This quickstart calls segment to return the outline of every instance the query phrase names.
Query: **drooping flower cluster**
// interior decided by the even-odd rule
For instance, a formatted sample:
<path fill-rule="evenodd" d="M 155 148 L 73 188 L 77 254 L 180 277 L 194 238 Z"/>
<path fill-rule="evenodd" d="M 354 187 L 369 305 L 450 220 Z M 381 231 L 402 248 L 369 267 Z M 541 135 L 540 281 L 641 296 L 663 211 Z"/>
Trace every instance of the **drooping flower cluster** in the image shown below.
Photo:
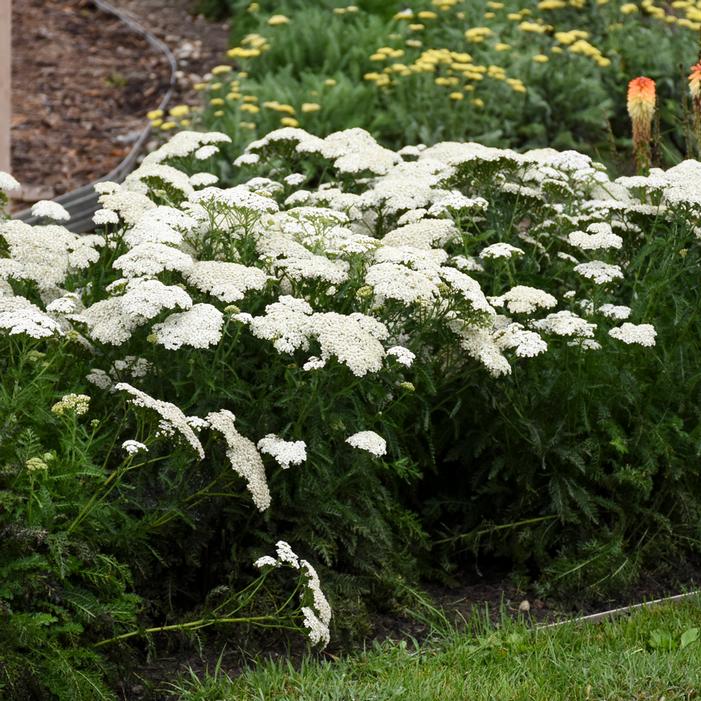
<path fill-rule="evenodd" d="M 327 599 L 322 590 L 320 580 L 315 568 L 307 560 L 299 558 L 286 541 L 279 541 L 276 545 L 276 557 L 266 555 L 261 557 L 253 563 L 259 569 L 270 567 L 278 568 L 286 565 L 295 570 L 299 570 L 304 578 L 304 588 L 300 596 L 303 602 L 305 598 L 311 598 L 310 606 L 302 605 L 303 625 L 308 629 L 308 636 L 313 645 L 321 644 L 323 648 L 329 643 L 330 637 L 329 627 L 332 615 L 332 611 Z"/>
<path fill-rule="evenodd" d="M 246 481 L 247 487 L 255 504 L 260 511 L 267 509 L 272 501 L 267 481 L 264 464 L 256 446 L 253 442 L 239 433 L 235 425 L 235 417 L 229 410 L 221 410 L 207 415 L 206 419 L 212 429 L 216 431 L 223 437 L 226 444 L 226 454 L 233 470 Z"/>
<path fill-rule="evenodd" d="M 160 417 L 159 428 L 162 435 L 170 436 L 177 433 L 187 441 L 200 459 L 204 459 L 205 453 L 201 443 L 189 424 L 186 417 L 178 407 L 171 403 L 156 399 L 127 383 L 122 382 L 115 385 L 115 390 L 119 392 L 126 392 L 130 397 L 129 402 L 135 406 L 145 408 L 155 412 Z"/>

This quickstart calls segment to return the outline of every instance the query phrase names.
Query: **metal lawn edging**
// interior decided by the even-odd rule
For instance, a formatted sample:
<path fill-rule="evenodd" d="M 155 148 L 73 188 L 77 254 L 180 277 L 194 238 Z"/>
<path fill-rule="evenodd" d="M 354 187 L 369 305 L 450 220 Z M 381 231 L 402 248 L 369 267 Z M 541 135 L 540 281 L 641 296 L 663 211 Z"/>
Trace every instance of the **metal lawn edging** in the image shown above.
<path fill-rule="evenodd" d="M 536 630 L 545 630 L 569 624 L 590 623 L 599 623 L 638 611 L 647 608 L 654 608 L 665 604 L 678 603 L 701 595 L 701 589 L 689 592 L 680 594 L 643 602 L 627 606 L 612 609 L 584 616 L 569 618 L 565 620 L 552 623 L 542 624 L 536 626 Z"/>
<path fill-rule="evenodd" d="M 104 181 L 122 182 L 133 168 L 151 132 L 151 127 L 149 123 L 141 132 L 127 156 L 109 173 L 86 185 L 57 197 L 53 200 L 61 205 L 70 213 L 71 218 L 64 226 L 75 233 L 83 233 L 94 228 L 92 217 L 99 207 L 97 194 L 94 189 L 95 183 Z M 161 100 L 158 109 L 165 110 L 172 97 L 176 79 L 177 61 L 169 47 L 134 19 L 104 0 L 92 0 L 98 10 L 113 15 L 134 32 L 143 36 L 150 46 L 165 55 L 170 68 L 170 82 L 167 92 Z M 13 218 L 21 220 L 29 224 L 35 224 L 39 221 L 28 208 L 15 214 Z"/>

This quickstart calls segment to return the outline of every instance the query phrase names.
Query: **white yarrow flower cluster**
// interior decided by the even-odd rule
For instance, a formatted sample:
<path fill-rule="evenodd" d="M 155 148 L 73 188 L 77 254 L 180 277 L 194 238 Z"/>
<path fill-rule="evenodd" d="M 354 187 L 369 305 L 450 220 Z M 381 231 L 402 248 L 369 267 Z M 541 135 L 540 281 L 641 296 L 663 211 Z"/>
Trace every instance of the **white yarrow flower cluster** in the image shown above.
<path fill-rule="evenodd" d="M 24 297 L 16 296 L 0 296 L 0 329 L 4 330 L 10 335 L 26 335 L 36 339 L 45 338 L 56 335 L 62 335 L 61 327 L 57 321 L 46 314 Z"/>
<path fill-rule="evenodd" d="M 98 209 L 93 216 L 93 223 L 97 226 L 115 225 L 119 223 L 119 215 L 114 211 L 102 208 L 104 209 Z"/>
<path fill-rule="evenodd" d="M 206 417 L 211 428 L 221 434 L 227 446 L 226 454 L 233 470 L 245 480 L 254 503 L 260 511 L 264 511 L 270 506 L 271 498 L 266 476 L 264 464 L 256 446 L 253 442 L 239 433 L 235 425 L 235 417 L 229 410 L 222 410 L 210 413 Z"/>
<path fill-rule="evenodd" d="M 506 306 L 510 313 L 532 314 L 539 309 L 548 309 L 557 305 L 557 299 L 550 294 L 540 289 L 521 285 L 517 285 L 512 288 L 501 296 L 490 298 L 490 302 L 495 306 L 501 307 Z"/>
<path fill-rule="evenodd" d="M 303 624 L 308 629 L 308 636 L 313 645 L 321 644 L 325 646 L 329 643 L 330 637 L 329 627 L 332 615 L 332 611 L 327 599 L 322 590 L 320 580 L 315 568 L 306 560 L 298 557 L 287 542 L 281 540 L 276 543 L 276 549 L 277 557 L 266 555 L 259 558 L 254 562 L 254 566 L 260 569 L 267 567 L 279 568 L 285 565 L 301 572 L 304 579 L 304 589 L 300 595 L 303 602 L 307 596 L 311 595 L 311 606 L 302 606 Z"/>
<path fill-rule="evenodd" d="M 494 334 L 494 341 L 500 350 L 512 349 L 517 357 L 534 357 L 547 351 L 548 347 L 547 344 L 538 333 L 525 329 L 521 324 L 515 323 L 510 323 L 503 328 L 496 330 Z"/>
<path fill-rule="evenodd" d="M 54 224 L 31 226 L 20 220 L 10 220 L 0 223 L 0 238 L 5 240 L 15 267 L 12 277 L 34 281 L 42 290 L 62 285 L 70 272 L 87 268 L 99 259 L 99 253 L 96 249 L 102 241 L 101 237 L 81 236 L 71 233 L 62 226 Z"/>
<path fill-rule="evenodd" d="M 598 310 L 605 317 L 617 320 L 623 320 L 628 319 L 632 311 L 630 307 L 622 305 L 615 305 L 607 303 L 600 306 Z"/>
<path fill-rule="evenodd" d="M 114 267 L 119 270 L 128 278 L 132 278 L 144 276 L 154 276 L 165 271 L 176 271 L 183 272 L 192 267 L 193 263 L 191 256 L 172 246 L 161 243 L 139 243 L 114 261 Z"/>
<path fill-rule="evenodd" d="M 306 446 L 305 441 L 287 441 L 274 434 L 268 434 L 258 442 L 257 447 L 260 452 L 267 454 L 273 457 L 283 469 L 287 469 L 292 465 L 299 465 L 307 459 Z"/>
<path fill-rule="evenodd" d="M 170 350 L 177 350 L 184 346 L 201 349 L 210 347 L 218 344 L 222 336 L 222 330 L 224 322 L 224 316 L 217 308 L 210 304 L 200 303 L 183 312 L 172 314 L 163 322 L 153 326 L 153 333 L 157 344 L 161 345 Z"/>
<path fill-rule="evenodd" d="M 160 425 L 164 434 L 177 432 L 185 439 L 196 453 L 200 459 L 204 459 L 205 455 L 202 445 L 190 426 L 185 415 L 178 407 L 171 403 L 156 399 L 127 383 L 122 382 L 115 385 L 115 391 L 123 391 L 130 395 L 129 402 L 135 406 L 144 408 L 154 411 L 161 419 Z"/>
<path fill-rule="evenodd" d="M 394 357 L 398 363 L 406 367 L 411 367 L 416 357 L 414 353 L 407 348 L 402 346 L 393 346 L 386 350 L 386 355 Z"/>
<path fill-rule="evenodd" d="M 259 268 L 246 266 L 236 263 L 220 261 L 198 261 L 184 273 L 186 280 L 200 291 L 208 293 L 226 303 L 232 303 L 243 299 L 246 293 L 252 290 L 261 290 L 272 278 Z"/>
<path fill-rule="evenodd" d="M 637 344 L 646 347 L 651 347 L 656 345 L 656 329 L 650 324 L 634 324 L 627 322 L 618 327 L 614 327 L 608 331 L 610 336 L 627 344 Z"/>
<path fill-rule="evenodd" d="M 12 192 L 20 190 L 20 184 L 13 176 L 8 173 L 4 171 L 0 171 L 0 192 L 8 194 Z"/>
<path fill-rule="evenodd" d="M 602 261 L 597 260 L 579 264 L 574 267 L 574 271 L 583 277 L 591 280 L 596 284 L 603 285 L 613 281 L 624 277 L 621 269 L 619 266 L 606 263 Z"/>
<path fill-rule="evenodd" d="M 483 259 L 508 259 L 517 256 L 525 255 L 523 249 L 514 246 L 505 242 L 499 242 L 485 247 L 480 253 L 480 257 Z"/>
<path fill-rule="evenodd" d="M 131 439 L 125 440 L 122 444 L 122 449 L 130 456 L 138 454 L 140 452 L 148 452 L 148 449 L 146 445 L 138 441 Z"/>
<path fill-rule="evenodd" d="M 70 413 L 80 416 L 86 414 L 89 408 L 90 399 L 89 395 L 70 393 L 62 397 L 60 401 L 55 403 L 51 408 L 51 412 L 60 416 Z"/>
<path fill-rule="evenodd" d="M 531 326 L 538 330 L 558 336 L 570 337 L 571 336 L 587 338 L 593 337 L 597 325 L 586 320 L 567 310 L 549 314 L 543 319 L 531 322 Z"/>
<path fill-rule="evenodd" d="M 623 245 L 623 239 L 618 235 L 613 233 L 611 225 L 605 222 L 599 222 L 588 225 L 586 232 L 580 231 L 571 232 L 568 236 L 568 242 L 573 246 L 582 250 L 620 249 Z"/>
<path fill-rule="evenodd" d="M 190 296 L 181 287 L 165 285 L 159 281 L 139 278 L 127 281 L 124 294 L 108 298 L 97 302 L 73 317 L 77 321 L 85 323 L 92 339 L 111 345 L 120 345 L 129 339 L 137 328 L 167 309 L 188 309 L 193 305 Z"/>
<path fill-rule="evenodd" d="M 383 457 L 386 453 L 386 440 L 373 431 L 360 431 L 348 437 L 345 442 L 357 449 L 363 450 L 370 453 L 376 457 Z"/>
<path fill-rule="evenodd" d="M 33 205 L 31 209 L 32 215 L 40 219 L 45 219 L 56 222 L 68 221 L 71 217 L 70 213 L 59 203 L 49 200 L 40 200 Z"/>

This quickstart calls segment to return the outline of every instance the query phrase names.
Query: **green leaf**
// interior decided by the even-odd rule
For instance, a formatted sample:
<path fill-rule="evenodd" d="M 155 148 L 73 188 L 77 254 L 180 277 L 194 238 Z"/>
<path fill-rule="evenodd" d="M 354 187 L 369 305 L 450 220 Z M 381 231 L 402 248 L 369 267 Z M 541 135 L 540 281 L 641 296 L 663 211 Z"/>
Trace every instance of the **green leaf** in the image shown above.
<path fill-rule="evenodd" d="M 689 645 L 699 640 L 701 633 L 699 628 L 695 627 L 687 630 L 682 634 L 680 642 L 680 648 L 683 649 Z"/>

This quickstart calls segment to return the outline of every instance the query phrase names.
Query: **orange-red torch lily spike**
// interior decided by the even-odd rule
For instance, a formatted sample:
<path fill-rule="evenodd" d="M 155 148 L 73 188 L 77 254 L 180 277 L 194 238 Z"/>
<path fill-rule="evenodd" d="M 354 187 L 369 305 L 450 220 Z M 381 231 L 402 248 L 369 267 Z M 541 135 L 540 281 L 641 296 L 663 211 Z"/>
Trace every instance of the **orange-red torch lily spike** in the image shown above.
<path fill-rule="evenodd" d="M 628 97 L 627 102 L 628 112 L 633 122 L 651 122 L 654 112 L 656 101 L 656 92 L 654 80 L 644 77 L 639 77 L 630 81 L 628 87 Z"/>
<path fill-rule="evenodd" d="M 656 88 L 654 80 L 644 77 L 639 77 L 630 81 L 628 86 L 627 103 L 628 113 L 632 121 L 634 150 L 637 164 L 639 168 L 643 170 L 650 167 L 650 147 L 652 124 L 656 103 Z"/>
<path fill-rule="evenodd" d="M 695 102 L 699 102 L 701 99 L 701 62 L 691 67 L 688 79 L 689 83 L 689 88 L 691 96 Z"/>

